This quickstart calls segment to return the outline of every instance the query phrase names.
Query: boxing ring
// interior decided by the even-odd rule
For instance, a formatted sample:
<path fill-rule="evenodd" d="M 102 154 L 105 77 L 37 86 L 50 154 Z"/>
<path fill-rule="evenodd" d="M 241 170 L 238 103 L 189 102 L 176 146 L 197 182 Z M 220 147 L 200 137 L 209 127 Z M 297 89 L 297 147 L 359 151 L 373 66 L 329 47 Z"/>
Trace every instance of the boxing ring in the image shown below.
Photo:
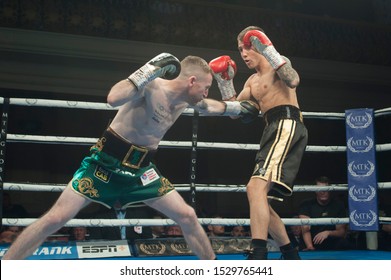
<path fill-rule="evenodd" d="M 50 184 L 43 182 L 32 183 L 3 181 L 6 173 L 6 149 L 8 143 L 18 143 L 62 145 L 76 145 L 93 146 L 99 138 L 64 136 L 12 134 L 8 132 L 8 121 L 12 116 L 8 110 L 14 106 L 41 107 L 57 108 L 61 110 L 94 110 L 115 111 L 116 109 L 105 103 L 56 100 L 15 98 L 0 98 L 2 106 L 0 169 L 1 182 L 0 183 L 3 190 L 15 192 L 60 192 L 64 190 L 67 182 L 63 184 Z M 197 157 L 197 152 L 202 149 L 214 149 L 227 151 L 234 150 L 258 151 L 259 144 L 210 142 L 202 142 L 197 140 L 198 119 L 204 117 L 191 109 L 186 109 L 183 115 L 192 117 L 192 128 L 191 141 L 161 141 L 159 148 L 184 149 L 191 149 L 190 164 L 190 178 L 188 183 L 174 184 L 178 192 L 190 193 L 190 204 L 194 206 L 196 192 L 232 192 L 241 193 L 246 191 L 244 185 L 210 184 L 201 184 L 196 181 Z M 162 256 L 152 254 L 146 255 L 140 254 L 140 248 L 129 247 L 126 254 L 96 254 L 90 257 L 86 254 L 80 258 L 80 247 L 86 252 L 86 246 L 91 249 L 92 245 L 76 242 L 69 245 L 63 244 L 52 245 L 55 249 L 47 247 L 45 251 L 60 252 L 72 252 L 67 258 L 60 254 L 56 257 L 50 254 L 46 256 L 37 254 L 32 259 L 91 259 L 95 258 L 128 259 L 197 259 L 192 254 L 188 252 Z M 69 227 L 84 226 L 89 227 L 144 226 L 171 225 L 176 223 L 169 219 L 133 219 L 110 220 L 106 219 L 73 219 L 64 226 Z M 354 250 L 356 251 L 324 252 L 300 252 L 303 259 L 347 259 L 391 259 L 391 252 L 372 250 Z M 288 218 L 282 218 L 285 225 L 324 225 L 347 224 L 357 222 L 351 212 L 349 217 L 341 218 L 312 218 L 308 219 Z M 293 192 L 337 191 L 342 192 L 353 192 L 348 183 L 326 186 L 302 185 L 294 185 Z M 199 222 L 204 226 L 221 224 L 227 226 L 242 225 L 246 226 L 250 224 L 249 217 L 241 218 L 199 218 Z M 346 153 L 352 143 L 348 141 L 346 146 L 307 146 L 306 153 Z M 331 113 L 303 112 L 304 119 L 318 119 L 345 120 L 346 113 Z M 228 250 L 223 251 L 218 240 L 213 246 L 220 259 L 230 260 L 235 259 L 241 260 L 245 258 L 242 253 Z M 26 226 L 34 222 L 35 218 L 2 218 L 2 226 Z M 110 248 L 117 248 L 128 244 L 106 242 L 97 244 L 91 243 L 95 246 L 106 246 L 103 253 L 110 253 Z M 391 143 L 382 144 L 373 143 L 376 154 L 391 150 Z M 374 118 L 391 115 L 391 107 L 374 111 Z M 391 189 L 391 182 L 377 182 L 376 191 L 380 192 L 386 189 Z M 391 223 L 391 217 L 376 217 L 378 224 Z M 270 259 L 276 259 L 280 257 L 280 252 L 270 252 Z M 0 247 L 0 256 L 4 255 L 7 245 Z M 225 243 L 226 247 L 233 242 L 236 244 L 242 240 L 232 240 Z M 63 245 L 69 249 L 61 249 Z M 43 250 L 44 244 L 38 250 Z M 179 244 L 181 248 L 187 245 Z"/>

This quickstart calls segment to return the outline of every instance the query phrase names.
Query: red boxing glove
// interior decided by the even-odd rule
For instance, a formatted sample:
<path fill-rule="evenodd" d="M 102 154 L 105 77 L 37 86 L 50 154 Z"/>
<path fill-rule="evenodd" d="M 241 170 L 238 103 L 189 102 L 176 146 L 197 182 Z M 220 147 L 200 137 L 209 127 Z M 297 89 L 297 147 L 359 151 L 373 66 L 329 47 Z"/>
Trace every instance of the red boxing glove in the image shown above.
<path fill-rule="evenodd" d="M 245 46 L 246 47 L 251 47 L 252 43 L 251 38 L 253 36 L 259 39 L 260 42 L 267 47 L 268 46 L 273 46 L 272 42 L 270 40 L 262 31 L 258 30 L 250 30 L 244 35 L 243 39 L 243 43 Z"/>
<path fill-rule="evenodd" d="M 237 67 L 235 63 L 229 56 L 225 55 L 216 58 L 209 62 L 209 65 L 212 70 L 214 78 L 217 82 L 223 100 L 228 100 L 237 95 L 236 94 L 233 84 L 233 79 L 237 71 Z"/>
<path fill-rule="evenodd" d="M 250 47 L 252 46 L 267 59 L 273 68 L 277 70 L 287 62 L 283 58 L 276 50 L 273 45 L 271 41 L 262 31 L 256 30 L 250 30 L 244 35 L 243 39 L 243 43 L 245 47 Z"/>
<path fill-rule="evenodd" d="M 215 74 L 220 74 L 220 75 L 223 79 L 228 80 L 233 79 L 237 71 L 237 67 L 235 61 L 232 60 L 229 56 L 225 55 L 216 58 L 210 61 L 209 64 L 210 67 Z"/>

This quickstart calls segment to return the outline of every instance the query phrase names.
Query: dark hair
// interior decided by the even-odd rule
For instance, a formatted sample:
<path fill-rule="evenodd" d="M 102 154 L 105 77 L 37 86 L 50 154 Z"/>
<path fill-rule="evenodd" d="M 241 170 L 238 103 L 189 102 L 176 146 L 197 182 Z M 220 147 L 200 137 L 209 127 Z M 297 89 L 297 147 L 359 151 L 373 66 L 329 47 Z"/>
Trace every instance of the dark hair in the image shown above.
<path fill-rule="evenodd" d="M 318 183 L 330 184 L 330 179 L 326 176 L 319 176 L 321 177 L 317 177 L 315 181 Z"/>

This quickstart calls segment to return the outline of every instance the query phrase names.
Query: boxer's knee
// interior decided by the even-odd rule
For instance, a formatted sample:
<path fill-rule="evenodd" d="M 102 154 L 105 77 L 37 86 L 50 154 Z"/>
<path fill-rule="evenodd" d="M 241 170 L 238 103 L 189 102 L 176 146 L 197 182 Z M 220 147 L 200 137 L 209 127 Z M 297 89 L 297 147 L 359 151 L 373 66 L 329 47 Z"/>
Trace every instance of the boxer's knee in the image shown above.
<path fill-rule="evenodd" d="M 198 223 L 197 217 L 195 211 L 192 207 L 188 206 L 186 206 L 182 211 L 181 215 L 177 222 L 181 225 L 186 226 L 190 226 L 196 224 L 194 223 Z"/>

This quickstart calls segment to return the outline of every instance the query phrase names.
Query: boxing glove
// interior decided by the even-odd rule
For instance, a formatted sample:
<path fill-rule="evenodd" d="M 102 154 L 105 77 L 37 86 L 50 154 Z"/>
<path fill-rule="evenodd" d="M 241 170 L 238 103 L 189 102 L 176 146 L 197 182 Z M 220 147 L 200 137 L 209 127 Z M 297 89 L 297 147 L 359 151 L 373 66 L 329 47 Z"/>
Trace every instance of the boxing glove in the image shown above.
<path fill-rule="evenodd" d="M 168 53 L 161 53 L 149 61 L 143 66 L 130 75 L 127 79 L 135 85 L 138 90 L 142 89 L 146 84 L 155 79 L 159 77 L 163 79 L 170 80 L 175 79 L 180 74 L 181 68 L 180 61 L 174 56 Z"/>
<path fill-rule="evenodd" d="M 255 120 L 259 115 L 259 109 L 260 111 L 258 104 L 250 100 L 244 100 L 242 101 L 226 101 L 224 102 L 226 106 L 225 110 L 224 115 L 235 116 L 240 116 L 241 121 L 246 124 L 251 122 Z"/>
<path fill-rule="evenodd" d="M 277 70 L 286 63 L 282 56 L 277 52 L 269 38 L 261 31 L 257 30 L 250 30 L 244 35 L 243 39 L 243 43 L 245 47 L 249 47 L 253 46 L 256 50 L 264 56 L 275 70 Z"/>
<path fill-rule="evenodd" d="M 237 95 L 236 94 L 233 84 L 233 79 L 237 71 L 237 67 L 235 63 L 229 56 L 225 55 L 216 58 L 210 61 L 209 65 L 213 72 L 214 77 L 217 82 L 223 100 L 228 100 Z"/>

